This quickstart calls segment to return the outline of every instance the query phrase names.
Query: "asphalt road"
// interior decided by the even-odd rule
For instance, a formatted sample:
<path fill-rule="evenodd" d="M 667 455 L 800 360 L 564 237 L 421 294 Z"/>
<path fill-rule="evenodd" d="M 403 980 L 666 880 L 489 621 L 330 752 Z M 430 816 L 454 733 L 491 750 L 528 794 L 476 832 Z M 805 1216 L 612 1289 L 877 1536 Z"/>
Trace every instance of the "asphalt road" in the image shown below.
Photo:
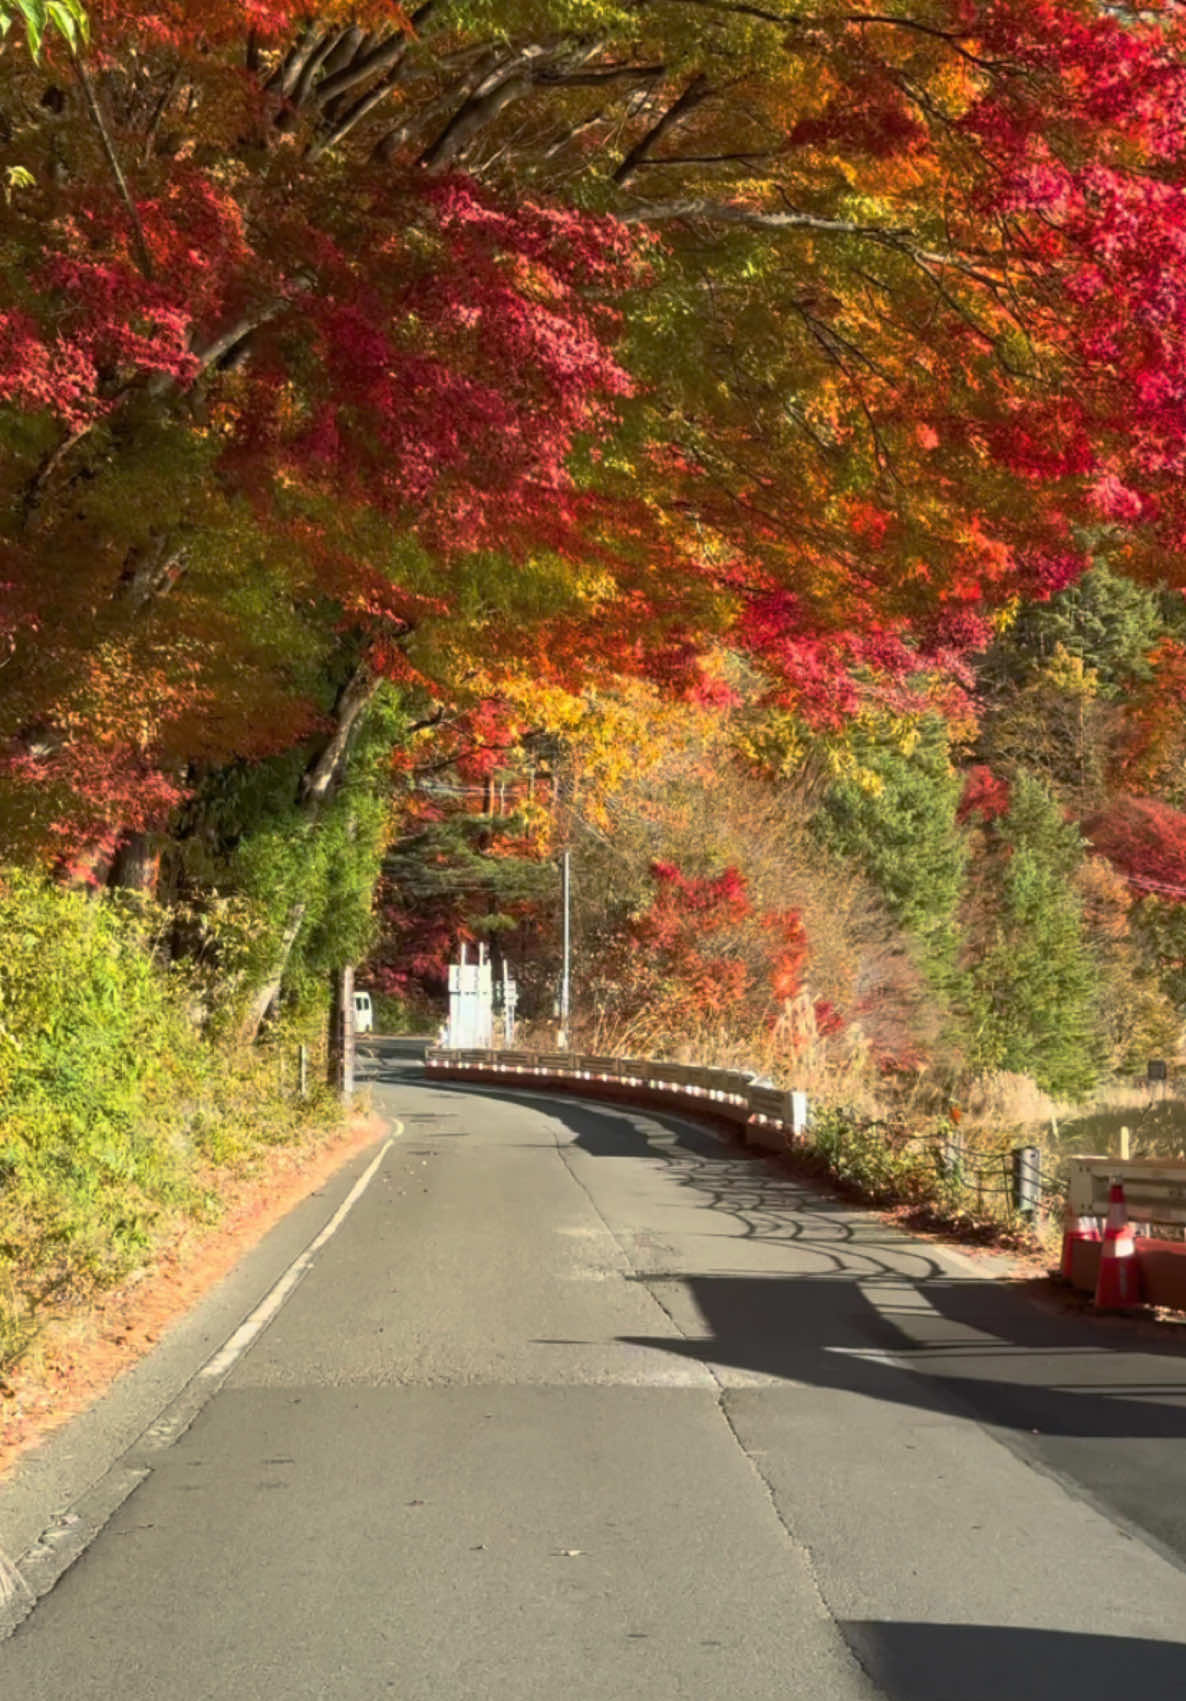
<path fill-rule="evenodd" d="M 1046 1314 L 963 1261 L 844 1208 L 680 1118 L 425 1083 L 390 1049 L 369 1065 L 378 1103 L 403 1125 L 346 1217 L 251 1344 L 219 1355 L 22 1560 L 35 1589 L 56 1541 L 85 1549 L 0 1649 L 0 1695 L 13 1701 L 273 1701 L 399 1697 L 403 1701 L 676 1701 L 874 1701 L 1098 1701 L 1186 1692 L 1186 1354 L 1169 1334 Z M 0 1549 L 33 1516 L 19 1486 L 0 1502 Z M 319 1229 L 357 1173 L 300 1219 Z M 62 1481 L 82 1470 L 68 1436 L 58 1444 Z"/>

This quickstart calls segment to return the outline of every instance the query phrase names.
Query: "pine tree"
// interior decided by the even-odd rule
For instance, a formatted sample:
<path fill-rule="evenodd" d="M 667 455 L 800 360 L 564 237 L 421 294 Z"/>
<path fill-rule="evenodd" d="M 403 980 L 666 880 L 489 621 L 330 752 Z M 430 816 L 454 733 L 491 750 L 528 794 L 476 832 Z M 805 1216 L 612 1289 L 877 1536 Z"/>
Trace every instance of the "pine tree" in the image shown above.
<path fill-rule="evenodd" d="M 936 718 L 927 718 L 906 745 L 858 733 L 850 743 L 857 767 L 834 783 L 827 793 L 815 826 L 827 848 L 857 862 L 885 900 L 895 920 L 914 940 L 920 967 L 937 993 L 958 997 L 958 914 L 967 860 L 967 843 L 956 819 L 963 779 L 951 763 L 947 730 Z"/>
<path fill-rule="evenodd" d="M 1031 1075 L 1045 1091 L 1073 1098 L 1084 1097 L 1101 1073 L 1102 1048 L 1095 994 L 1095 970 L 1084 934 L 1082 903 L 1071 881 L 1083 859 L 1083 845 L 1076 826 L 1065 822 L 1050 792 L 1035 777 L 1021 772 L 1013 785 L 1010 809 L 989 829 L 995 875 L 999 885 L 993 926 L 987 950 L 973 968 L 974 1061 L 977 1065 Z"/>

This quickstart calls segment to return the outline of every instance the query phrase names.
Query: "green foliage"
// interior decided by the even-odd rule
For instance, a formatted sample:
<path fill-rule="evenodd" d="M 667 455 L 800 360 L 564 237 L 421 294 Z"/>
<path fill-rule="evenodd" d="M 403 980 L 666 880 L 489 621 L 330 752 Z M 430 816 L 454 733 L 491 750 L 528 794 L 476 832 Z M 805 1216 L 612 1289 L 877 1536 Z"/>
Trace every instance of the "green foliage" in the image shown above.
<path fill-rule="evenodd" d="M 1167 627 L 1157 592 L 1098 565 L 1047 601 L 1027 603 L 987 656 L 984 671 L 989 682 L 1020 684 L 1061 650 L 1091 668 L 1103 692 L 1113 696 L 1135 681 L 1149 676 L 1148 655 Z"/>
<path fill-rule="evenodd" d="M 850 741 L 855 766 L 830 786 L 814 825 L 824 844 L 834 853 L 857 863 L 885 900 L 895 920 L 914 940 L 920 965 L 935 990 L 952 993 L 957 985 L 956 963 L 959 945 L 957 918 L 967 859 L 966 843 L 955 817 L 963 783 L 951 762 L 947 731 L 937 719 L 927 719 L 904 744 L 861 730 Z"/>
<path fill-rule="evenodd" d="M 73 50 L 89 39 L 89 20 L 80 0 L 0 0 L 0 39 L 6 37 L 14 22 L 18 20 L 24 25 L 29 51 L 35 60 L 39 59 L 46 35 L 57 32 Z"/>
<path fill-rule="evenodd" d="M 931 1202 L 936 1198 L 938 1174 L 930 1148 L 911 1141 L 904 1130 L 855 1116 L 841 1107 L 822 1106 L 814 1113 L 811 1132 L 811 1148 L 833 1179 L 875 1202 Z"/>
<path fill-rule="evenodd" d="M 371 994 L 374 1014 L 374 1029 L 376 1033 L 395 1035 L 435 1035 L 441 1020 L 441 1012 L 437 1007 L 426 1002 L 373 990 Z"/>
<path fill-rule="evenodd" d="M 814 1111 L 807 1155 L 843 1188 L 874 1204 L 914 1206 L 928 1226 L 988 1227 L 1015 1233 L 1031 1226 L 1014 1208 L 1010 1147 L 1016 1137 L 1006 1132 L 979 1146 L 955 1137 L 947 1120 L 919 1125 L 901 1119 L 890 1122 L 862 1117 L 846 1107 L 821 1105 Z"/>
<path fill-rule="evenodd" d="M 337 787 L 315 813 L 302 806 L 299 792 L 308 752 L 303 745 L 257 763 L 239 763 L 210 775 L 185 815 L 181 853 L 185 881 L 213 893 L 223 916 L 205 956 L 220 965 L 224 976 L 216 1001 L 216 1023 L 224 1032 L 236 1029 L 241 997 L 267 980 L 281 954 L 284 933 L 300 909 L 299 930 L 286 959 L 283 988 L 287 1005 L 303 1010 L 321 1009 L 328 971 L 363 960 L 374 940 L 373 898 L 390 830 L 390 752 L 406 735 L 407 715 L 394 690 L 385 686 L 363 720 Z"/>
<path fill-rule="evenodd" d="M 1010 810 L 993 828 L 994 871 L 997 883 L 989 941 L 973 970 L 973 1059 L 979 1067 L 1028 1074 L 1047 1092 L 1078 1099 L 1084 1097 L 1100 1076 L 1104 1054 L 1096 998 L 1096 971 L 1084 934 L 1082 904 L 1071 882 L 1084 857 L 1078 828 L 1065 822 L 1048 788 L 1023 772 L 1014 784 Z"/>
<path fill-rule="evenodd" d="M 1130 918 L 1131 931 L 1143 955 L 1155 974 L 1162 990 L 1182 1020 L 1186 1015 L 1186 903 L 1151 894 L 1144 897 L 1135 905 Z"/>
<path fill-rule="evenodd" d="M 211 1208 L 205 1166 L 241 1158 L 262 1140 L 285 1139 L 322 1103 L 299 1106 L 281 1095 L 270 1059 L 232 1055 L 202 1039 L 192 1018 L 192 985 L 188 975 L 162 967 L 155 954 L 171 923 L 165 912 L 135 896 L 90 898 L 9 868 L 0 875 L 0 1303 L 0 1364 L 19 1350 L 44 1310 L 118 1280 L 146 1259 L 160 1230 L 183 1214 L 204 1215 Z"/>
<path fill-rule="evenodd" d="M 506 908 L 553 895 L 558 881 L 554 865 L 503 849 L 507 842 L 521 839 L 524 833 L 523 817 L 452 814 L 437 822 L 424 824 L 395 842 L 384 859 L 384 872 L 404 902 L 415 907 L 460 894 L 486 906 L 487 914 L 474 914 L 470 924 L 486 931 L 497 930 Z"/>

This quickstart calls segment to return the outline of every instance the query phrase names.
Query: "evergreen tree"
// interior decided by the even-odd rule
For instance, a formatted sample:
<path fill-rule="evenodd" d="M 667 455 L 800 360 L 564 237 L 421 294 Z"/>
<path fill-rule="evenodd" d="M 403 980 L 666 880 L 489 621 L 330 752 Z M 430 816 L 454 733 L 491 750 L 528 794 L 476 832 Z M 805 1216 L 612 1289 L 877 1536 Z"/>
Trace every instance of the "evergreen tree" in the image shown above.
<path fill-rule="evenodd" d="M 1074 1098 L 1084 1097 L 1101 1073 L 1102 1047 L 1095 993 L 1096 970 L 1085 938 L 1082 905 L 1072 880 L 1083 859 L 1083 845 L 1076 826 L 1065 822 L 1052 795 L 1041 782 L 1023 771 L 1014 782 L 1010 810 L 991 827 L 994 872 L 999 885 L 988 946 L 973 970 L 974 1061 L 978 1066 L 1029 1074 L 1045 1091 Z"/>
<path fill-rule="evenodd" d="M 984 674 L 989 687 L 1010 688 L 1026 683 L 1061 651 L 1078 660 L 1093 672 L 1101 692 L 1112 697 L 1149 675 L 1149 654 L 1168 628 L 1158 592 L 1113 573 L 1106 565 L 1098 564 L 1046 601 L 1028 602 L 986 656 Z"/>
<path fill-rule="evenodd" d="M 935 990 L 950 997 L 958 995 L 958 914 L 967 860 L 967 842 L 955 819 L 963 781 L 951 763 L 947 728 L 937 718 L 927 718 L 908 745 L 864 733 L 855 734 L 851 745 L 857 766 L 830 786 L 814 826 L 824 844 L 838 855 L 856 862 L 884 899 L 895 921 L 908 933 L 915 944 L 919 965 Z"/>

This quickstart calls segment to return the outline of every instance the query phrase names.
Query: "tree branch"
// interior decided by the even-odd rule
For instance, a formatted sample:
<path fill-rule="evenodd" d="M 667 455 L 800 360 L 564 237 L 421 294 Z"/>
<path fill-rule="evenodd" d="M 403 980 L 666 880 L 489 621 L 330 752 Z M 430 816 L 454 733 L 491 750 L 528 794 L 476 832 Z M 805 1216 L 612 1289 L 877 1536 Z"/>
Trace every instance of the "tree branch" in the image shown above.
<path fill-rule="evenodd" d="M 120 197 L 128 214 L 132 229 L 133 241 L 140 269 L 145 278 L 152 281 L 154 272 L 139 211 L 133 198 L 88 74 L 72 45 L 67 44 L 70 58 L 77 79 L 82 90 L 89 115 L 100 139 L 101 145 Z"/>
<path fill-rule="evenodd" d="M 703 73 L 698 73 L 678 97 L 631 148 L 613 175 L 613 181 L 620 187 L 627 185 L 635 172 L 665 134 L 708 98 L 713 91 Z"/>
<path fill-rule="evenodd" d="M 661 63 L 647 65 L 627 64 L 599 67 L 590 67 L 574 71 L 565 71 L 544 69 L 538 74 L 537 81 L 543 87 L 573 86 L 599 87 L 607 83 L 622 80 L 636 81 L 641 87 L 666 75 L 667 67 Z"/>
<path fill-rule="evenodd" d="M 290 97 L 298 79 L 309 57 L 325 38 L 327 32 L 324 26 L 310 22 L 275 68 L 265 84 L 265 89 L 277 91 L 286 98 Z"/>
<path fill-rule="evenodd" d="M 183 74 L 180 64 L 171 75 L 154 109 L 145 132 L 142 159 L 146 163 L 151 159 L 154 145 L 161 122 L 181 83 Z"/>
<path fill-rule="evenodd" d="M 683 155 L 669 155 L 639 160 L 634 170 L 652 169 L 666 166 L 730 164 L 734 163 L 749 164 L 764 163 L 780 157 L 777 151 L 770 150 L 761 152 L 744 152 L 703 156 Z"/>
<path fill-rule="evenodd" d="M 352 129 L 394 92 L 400 80 L 398 61 L 395 69 L 364 94 L 328 129 L 311 143 L 305 155 L 310 164 L 316 163 L 328 150 L 342 142 Z"/>
<path fill-rule="evenodd" d="M 290 98 L 291 106 L 298 109 L 305 104 L 309 97 L 314 83 L 322 67 L 331 54 L 349 32 L 345 30 L 335 34 L 332 30 L 322 40 L 306 60 L 295 82 Z"/>
<path fill-rule="evenodd" d="M 407 54 L 409 42 L 401 35 L 393 38 L 386 38 L 376 47 L 363 53 L 332 74 L 327 75 L 317 87 L 316 100 L 324 110 L 335 100 L 351 91 L 372 77 L 384 74 L 399 65 Z"/>
<path fill-rule="evenodd" d="M 130 604 L 133 611 L 139 613 L 151 602 L 169 592 L 181 576 L 185 566 L 185 544 L 171 541 L 167 533 L 156 534 L 149 546 L 133 548 L 126 560 L 113 599 Z"/>
<path fill-rule="evenodd" d="M 439 170 L 453 164 L 464 151 L 480 129 L 493 120 L 512 100 L 520 98 L 534 86 L 539 62 L 548 50 L 539 45 L 531 45 L 502 63 L 481 82 L 453 116 L 438 137 L 420 156 L 418 164 L 428 171 Z"/>
<path fill-rule="evenodd" d="M 832 234 L 864 237 L 887 242 L 901 241 L 913 235 L 908 227 L 865 225 L 793 211 L 765 211 L 732 203 L 700 199 L 685 199 L 642 206 L 617 215 L 626 224 L 651 224 L 681 219 L 701 219 L 707 222 L 739 224 L 753 228 L 775 230 L 803 229 Z"/>

